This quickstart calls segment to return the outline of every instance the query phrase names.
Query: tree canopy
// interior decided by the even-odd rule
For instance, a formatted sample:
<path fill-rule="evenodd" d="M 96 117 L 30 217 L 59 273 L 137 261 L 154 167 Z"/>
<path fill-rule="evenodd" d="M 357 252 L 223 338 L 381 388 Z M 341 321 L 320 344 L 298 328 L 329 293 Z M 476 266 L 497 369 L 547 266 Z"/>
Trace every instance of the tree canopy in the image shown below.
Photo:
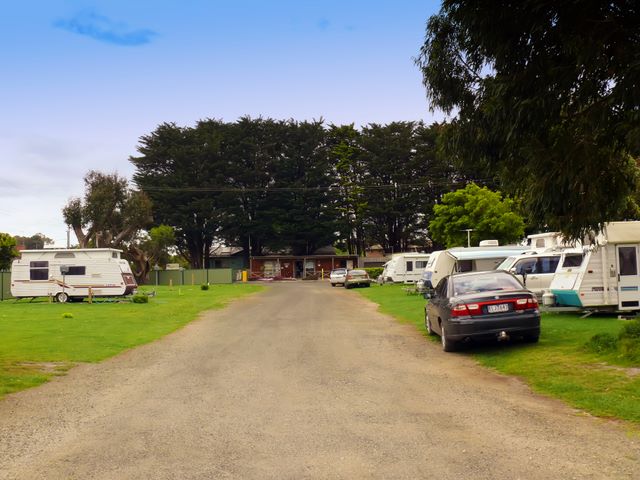
<path fill-rule="evenodd" d="M 464 188 L 444 195 L 441 202 L 433 207 L 435 216 L 430 223 L 430 232 L 434 240 L 445 244 L 447 248 L 467 245 L 468 237 L 467 229 L 471 229 L 470 236 L 471 246 L 477 246 L 480 240 L 487 239 L 497 239 L 502 245 L 522 239 L 524 235 L 524 221 L 517 211 L 515 203 L 512 199 L 502 197 L 501 193 L 492 191 L 485 187 L 480 187 L 472 183 Z"/>
<path fill-rule="evenodd" d="M 444 0 L 440 12 L 429 19 L 424 44 L 416 61 L 423 74 L 423 81 L 432 107 L 456 114 L 444 144 L 449 155 L 487 178 L 498 174 L 505 188 L 521 195 L 534 223 L 576 238 L 598 229 L 607 221 L 627 219 L 638 211 L 628 205 L 638 186 L 637 163 L 640 145 L 640 3 L 629 0 L 574 2 L 550 2 L 538 0 L 483 2 L 468 0 Z"/>
<path fill-rule="evenodd" d="M 26 249 L 43 249 L 47 245 L 53 244 L 55 242 L 50 238 L 46 237 L 43 233 L 37 233 L 29 237 L 25 236 L 14 236 L 18 246 L 19 245 Z"/>
<path fill-rule="evenodd" d="M 175 231 L 177 246 L 195 268 L 206 265 L 209 251 L 214 240 L 242 246 L 246 255 L 288 251 L 294 254 L 305 255 L 327 245 L 345 246 L 350 253 L 363 253 L 366 246 L 379 243 L 388 251 L 401 251 L 415 242 L 425 245 L 432 204 L 462 178 L 455 172 L 450 162 L 435 153 L 437 140 L 441 126 L 426 126 L 418 122 L 394 122 L 387 125 L 370 125 L 358 130 L 351 125 L 325 127 L 321 121 L 303 122 L 244 117 L 235 122 L 227 123 L 213 119 L 202 120 L 193 127 L 180 127 L 174 124 L 163 124 L 140 140 L 139 155 L 130 159 L 136 168 L 133 181 L 152 199 L 155 222 L 172 226 Z"/>
<path fill-rule="evenodd" d="M 16 241 L 14 237 L 7 233 L 0 232 L 0 270 L 9 270 L 13 259 L 18 257 L 19 254 L 16 248 Z"/>

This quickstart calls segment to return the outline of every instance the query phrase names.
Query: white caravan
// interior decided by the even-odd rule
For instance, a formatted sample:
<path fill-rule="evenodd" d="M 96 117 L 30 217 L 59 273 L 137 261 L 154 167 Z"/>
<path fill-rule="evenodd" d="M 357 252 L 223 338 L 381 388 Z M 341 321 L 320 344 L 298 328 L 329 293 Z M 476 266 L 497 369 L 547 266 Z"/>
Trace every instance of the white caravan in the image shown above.
<path fill-rule="evenodd" d="M 420 279 L 425 269 L 430 256 L 429 254 L 419 253 L 400 253 L 392 255 L 392 260 L 385 263 L 382 278 L 383 282 L 394 282 L 415 283 Z"/>
<path fill-rule="evenodd" d="M 446 276 L 455 272 L 482 271 L 493 270 L 508 257 L 520 254 L 529 250 L 529 247 L 523 246 L 493 246 L 465 247 L 457 247 L 446 250 L 438 251 L 432 253 L 423 276 L 424 282 L 424 286 L 428 288 L 435 288 L 439 281 Z"/>
<path fill-rule="evenodd" d="M 546 306 L 571 307 L 590 310 L 603 310 L 626 311 L 640 310 L 640 270 L 638 261 L 640 257 L 640 221 L 630 221 L 628 222 L 609 222 L 597 237 L 579 253 L 566 252 L 561 259 L 561 264 L 550 286 L 550 293 L 545 295 L 544 302 Z"/>
<path fill-rule="evenodd" d="M 62 303 L 81 299 L 90 295 L 97 297 L 127 295 L 136 291 L 137 284 L 127 261 L 121 258 L 121 250 L 106 248 L 94 248 L 90 249 L 57 249 L 23 250 L 20 258 L 13 261 L 11 273 L 11 293 L 15 298 L 50 296 Z"/>

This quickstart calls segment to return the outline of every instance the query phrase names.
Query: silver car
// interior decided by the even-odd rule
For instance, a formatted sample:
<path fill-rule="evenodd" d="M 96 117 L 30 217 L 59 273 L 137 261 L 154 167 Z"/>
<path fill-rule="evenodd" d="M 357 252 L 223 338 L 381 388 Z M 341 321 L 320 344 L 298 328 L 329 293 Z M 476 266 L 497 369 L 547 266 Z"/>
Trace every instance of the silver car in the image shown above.
<path fill-rule="evenodd" d="M 339 268 L 331 271 L 329 277 L 332 288 L 339 284 L 344 285 L 347 272 L 347 268 Z"/>

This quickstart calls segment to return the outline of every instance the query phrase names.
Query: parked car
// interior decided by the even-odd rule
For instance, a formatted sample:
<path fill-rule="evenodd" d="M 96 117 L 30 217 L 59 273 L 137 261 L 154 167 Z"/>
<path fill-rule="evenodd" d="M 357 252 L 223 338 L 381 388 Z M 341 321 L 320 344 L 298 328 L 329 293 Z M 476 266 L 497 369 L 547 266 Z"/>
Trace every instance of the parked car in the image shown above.
<path fill-rule="evenodd" d="M 334 287 L 338 284 L 344 285 L 345 278 L 347 273 L 347 269 L 345 268 L 339 268 L 331 271 L 329 277 L 331 286 Z"/>
<path fill-rule="evenodd" d="M 348 289 L 355 287 L 370 287 L 371 280 L 368 274 L 365 270 L 348 270 L 344 282 L 344 287 Z"/>
<path fill-rule="evenodd" d="M 454 351 L 459 343 L 477 339 L 489 339 L 506 340 L 513 337 L 520 337 L 529 342 L 537 342 L 540 334 L 540 314 L 535 294 L 526 288 L 510 272 L 496 271 L 456 273 L 443 277 L 435 288 L 424 294 L 429 300 L 425 306 L 425 326 L 428 333 L 440 335 L 444 351 Z"/>

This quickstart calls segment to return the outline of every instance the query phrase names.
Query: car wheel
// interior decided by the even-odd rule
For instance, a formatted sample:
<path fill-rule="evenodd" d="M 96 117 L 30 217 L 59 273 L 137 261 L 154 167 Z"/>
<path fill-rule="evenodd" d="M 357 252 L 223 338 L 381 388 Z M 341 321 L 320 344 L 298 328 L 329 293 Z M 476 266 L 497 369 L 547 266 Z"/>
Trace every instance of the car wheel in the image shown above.
<path fill-rule="evenodd" d="M 336 285 L 337 284 L 331 283 L 331 287 L 335 287 Z"/>
<path fill-rule="evenodd" d="M 434 335 L 434 332 L 431 326 L 431 324 L 426 308 L 425 309 L 424 321 L 425 323 L 425 328 L 428 335 Z"/>
<path fill-rule="evenodd" d="M 455 342 L 453 342 L 447 337 L 444 325 L 441 325 L 441 340 L 443 351 L 448 352 L 456 351 L 455 350 Z"/>
<path fill-rule="evenodd" d="M 57 302 L 62 303 L 66 303 L 69 299 L 69 297 L 67 293 L 63 292 L 59 292 L 55 297 Z"/>

